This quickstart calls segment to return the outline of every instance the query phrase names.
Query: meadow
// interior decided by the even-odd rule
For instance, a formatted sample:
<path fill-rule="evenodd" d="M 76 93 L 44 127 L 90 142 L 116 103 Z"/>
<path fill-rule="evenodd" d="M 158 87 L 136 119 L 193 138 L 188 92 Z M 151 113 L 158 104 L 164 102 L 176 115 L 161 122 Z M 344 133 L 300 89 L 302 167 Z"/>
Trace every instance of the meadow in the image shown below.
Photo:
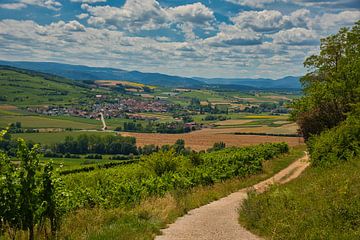
<path fill-rule="evenodd" d="M 302 176 L 283 186 L 274 186 L 268 192 L 261 194 L 250 194 L 249 199 L 244 203 L 240 213 L 240 222 L 253 232 L 266 238 L 277 239 L 359 239 L 360 235 L 359 221 L 360 211 L 360 175 L 359 173 L 360 163 L 359 159 L 353 159 L 352 161 L 340 164 L 331 168 L 308 168 Z"/>

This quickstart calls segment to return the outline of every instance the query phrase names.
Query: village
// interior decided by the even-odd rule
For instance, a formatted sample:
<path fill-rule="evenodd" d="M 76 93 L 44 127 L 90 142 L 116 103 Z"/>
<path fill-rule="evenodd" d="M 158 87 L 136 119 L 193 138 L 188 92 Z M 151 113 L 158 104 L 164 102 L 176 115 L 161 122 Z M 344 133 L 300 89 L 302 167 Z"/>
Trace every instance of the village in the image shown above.
<path fill-rule="evenodd" d="M 163 113 L 168 111 L 172 106 L 172 105 L 163 101 L 149 101 L 141 100 L 130 98 L 123 98 L 125 99 L 120 99 L 115 103 L 111 103 L 104 101 L 99 101 L 93 104 L 80 104 L 66 107 L 62 106 L 52 106 L 32 107 L 28 107 L 27 111 L 34 113 L 51 116 L 70 116 L 86 118 L 93 119 L 99 119 L 99 113 L 103 113 L 104 118 L 125 118 L 141 120 L 159 120 L 155 117 L 148 117 L 141 115 L 135 114 L 138 113 L 150 112 L 157 113 Z M 96 97 L 99 99 L 104 96 L 101 95 Z"/>

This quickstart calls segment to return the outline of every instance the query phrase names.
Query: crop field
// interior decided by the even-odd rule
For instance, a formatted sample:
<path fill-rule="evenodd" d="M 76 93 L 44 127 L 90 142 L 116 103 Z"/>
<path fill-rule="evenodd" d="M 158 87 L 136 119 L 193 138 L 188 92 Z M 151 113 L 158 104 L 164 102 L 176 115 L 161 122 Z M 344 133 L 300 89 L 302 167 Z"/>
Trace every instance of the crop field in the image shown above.
<path fill-rule="evenodd" d="M 239 128 L 217 129 L 205 129 L 183 134 L 170 134 L 148 133 L 132 133 L 126 132 L 121 135 L 136 137 L 138 146 L 142 146 L 150 144 L 158 145 L 160 146 L 168 144 L 174 144 L 177 139 L 184 139 L 186 146 L 196 151 L 205 150 L 213 146 L 213 144 L 220 141 L 225 142 L 227 146 L 245 146 L 266 143 L 285 142 L 292 146 L 303 144 L 303 139 L 295 137 L 272 136 L 236 135 L 233 133 L 238 132 L 265 132 L 272 128 L 262 127 L 260 128 Z M 269 133 L 283 134 L 287 133 L 287 127 L 283 131 L 279 130 L 269 131 Z"/>
<path fill-rule="evenodd" d="M 253 121 L 249 119 L 250 120 L 244 120 L 238 119 L 236 120 L 228 120 L 216 122 L 216 125 L 223 126 L 236 125 L 240 125 L 245 124 Z"/>
<path fill-rule="evenodd" d="M 40 116 L 15 116 L 8 115 L 6 116 L 0 116 L 0 127 L 5 127 L 12 123 L 17 122 L 21 122 L 23 128 L 29 128 L 63 128 L 84 129 L 96 129 L 100 128 L 101 125 L 96 125 L 85 123 L 74 121 L 58 119 L 54 119 L 46 117 Z"/>
<path fill-rule="evenodd" d="M 119 84 L 121 84 L 125 86 L 136 87 L 142 87 L 146 86 L 152 89 L 154 89 L 157 87 L 153 86 L 149 86 L 144 84 L 133 82 L 127 81 L 109 80 L 97 80 L 96 83 L 101 86 L 113 87 Z"/>

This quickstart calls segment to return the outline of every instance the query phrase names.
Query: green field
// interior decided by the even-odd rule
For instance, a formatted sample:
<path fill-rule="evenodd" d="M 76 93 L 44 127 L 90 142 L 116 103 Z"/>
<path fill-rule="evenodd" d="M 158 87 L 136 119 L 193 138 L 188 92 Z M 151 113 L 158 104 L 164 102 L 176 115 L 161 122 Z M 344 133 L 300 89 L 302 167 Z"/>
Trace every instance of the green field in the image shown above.
<path fill-rule="evenodd" d="M 0 78 L 1 96 L 6 98 L 5 103 L 10 103 L 17 106 L 41 105 L 50 103 L 53 104 L 71 104 L 75 102 L 80 98 L 88 95 L 88 89 L 79 86 L 75 84 L 70 80 L 52 76 L 37 74 L 25 71 L 2 69 L 0 72 Z"/>
<path fill-rule="evenodd" d="M 17 122 L 21 122 L 23 128 L 62 128 L 85 129 L 100 129 L 102 125 L 98 124 L 99 125 L 84 123 L 76 121 L 65 120 L 47 117 L 39 116 L 0 116 L 0 127 L 6 127 L 11 123 Z"/>

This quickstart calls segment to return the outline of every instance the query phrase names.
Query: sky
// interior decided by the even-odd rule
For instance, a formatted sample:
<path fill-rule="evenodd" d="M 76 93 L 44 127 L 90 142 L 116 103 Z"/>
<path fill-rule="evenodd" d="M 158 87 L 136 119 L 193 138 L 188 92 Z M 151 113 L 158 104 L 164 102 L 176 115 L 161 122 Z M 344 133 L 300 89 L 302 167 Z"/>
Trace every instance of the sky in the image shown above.
<path fill-rule="evenodd" d="M 232 78 L 251 77 L 278 78 L 290 75 L 299 76 L 305 73 L 303 62 L 307 56 L 318 53 L 321 38 L 335 33 L 342 27 L 349 27 L 360 18 L 360 0 L 335 1 L 331 0 L 201 0 L 0 0 L 0 59 L 15 61 L 44 61 L 104 67 L 112 67 L 127 70 L 137 70 L 145 72 L 157 72 L 174 75 L 187 76 Z"/>

